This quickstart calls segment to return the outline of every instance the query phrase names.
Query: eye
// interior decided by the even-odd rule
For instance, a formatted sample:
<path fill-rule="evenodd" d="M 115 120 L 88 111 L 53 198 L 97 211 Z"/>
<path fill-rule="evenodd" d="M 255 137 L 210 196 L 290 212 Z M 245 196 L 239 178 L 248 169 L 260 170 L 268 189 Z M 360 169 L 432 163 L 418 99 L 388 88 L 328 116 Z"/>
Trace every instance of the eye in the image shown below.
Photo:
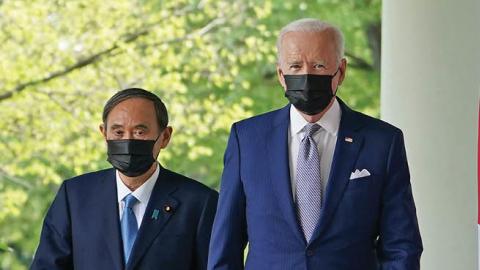
<path fill-rule="evenodd" d="M 315 64 L 313 67 L 316 69 L 323 69 L 326 67 L 322 64 Z"/>
<path fill-rule="evenodd" d="M 134 132 L 134 136 L 137 137 L 144 137 L 146 134 L 146 130 L 142 129 L 136 129 Z"/>
<path fill-rule="evenodd" d="M 122 137 L 124 132 L 121 130 L 116 130 L 114 131 L 113 132 L 114 136 L 118 137 Z"/>
<path fill-rule="evenodd" d="M 289 66 L 289 69 L 294 70 L 296 70 L 301 69 L 301 65 L 297 64 L 293 64 Z"/>

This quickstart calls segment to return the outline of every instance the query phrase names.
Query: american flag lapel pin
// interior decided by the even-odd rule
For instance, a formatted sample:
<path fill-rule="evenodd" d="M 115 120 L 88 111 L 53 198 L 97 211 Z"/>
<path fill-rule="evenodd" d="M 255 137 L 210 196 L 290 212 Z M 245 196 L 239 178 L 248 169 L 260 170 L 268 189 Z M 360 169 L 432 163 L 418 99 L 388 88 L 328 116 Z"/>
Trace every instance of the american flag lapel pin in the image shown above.
<path fill-rule="evenodd" d="M 353 143 L 353 138 L 349 137 L 345 137 L 345 141 L 351 143 Z"/>

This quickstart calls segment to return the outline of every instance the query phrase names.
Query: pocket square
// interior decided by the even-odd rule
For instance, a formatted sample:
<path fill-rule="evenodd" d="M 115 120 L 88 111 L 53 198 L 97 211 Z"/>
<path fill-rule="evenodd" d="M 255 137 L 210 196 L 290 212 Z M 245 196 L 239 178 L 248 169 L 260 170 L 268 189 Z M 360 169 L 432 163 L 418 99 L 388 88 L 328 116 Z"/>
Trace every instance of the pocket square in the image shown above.
<path fill-rule="evenodd" d="M 357 169 L 355 171 L 351 173 L 350 178 L 350 180 L 366 177 L 371 175 L 370 172 L 366 169 L 361 170 L 361 171 Z"/>

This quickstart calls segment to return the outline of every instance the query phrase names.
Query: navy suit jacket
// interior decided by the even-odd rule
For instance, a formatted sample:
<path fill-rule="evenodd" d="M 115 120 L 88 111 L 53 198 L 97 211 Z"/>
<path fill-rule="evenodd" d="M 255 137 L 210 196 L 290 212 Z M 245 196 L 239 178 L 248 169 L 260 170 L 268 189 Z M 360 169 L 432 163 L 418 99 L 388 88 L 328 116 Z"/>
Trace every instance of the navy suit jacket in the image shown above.
<path fill-rule="evenodd" d="M 105 269 L 134 270 L 163 269 L 178 270 L 206 269 L 209 240 L 218 197 L 218 193 L 200 183 L 161 167 L 159 177 L 154 187 L 141 225 L 136 238 L 128 265 L 124 266 L 116 186 L 115 169 L 110 169 L 78 176 L 63 183 L 45 218 L 39 246 L 31 266 L 31 270 L 57 270 L 64 269 L 87 270 Z M 154 210 L 160 210 L 156 219 L 154 214 Z M 166 211 L 166 206 L 170 206 L 170 211 Z"/>
<path fill-rule="evenodd" d="M 224 159 L 224 166 L 219 201 L 210 244 L 209 270 L 234 270 L 241 269 L 262 270 L 267 269 L 304 270 L 369 270 L 373 269 L 418 270 L 422 246 L 411 188 L 402 132 L 392 125 L 351 110 L 340 100 L 342 115 L 331 170 L 320 218 L 311 240 L 307 243 L 298 222 L 290 182 L 288 142 L 289 116 L 290 106 L 236 123 L 232 127 Z M 356 169 L 367 169 L 372 175 L 349 181 L 351 175 Z M 244 265 L 244 249 L 248 241 L 248 254 Z"/>

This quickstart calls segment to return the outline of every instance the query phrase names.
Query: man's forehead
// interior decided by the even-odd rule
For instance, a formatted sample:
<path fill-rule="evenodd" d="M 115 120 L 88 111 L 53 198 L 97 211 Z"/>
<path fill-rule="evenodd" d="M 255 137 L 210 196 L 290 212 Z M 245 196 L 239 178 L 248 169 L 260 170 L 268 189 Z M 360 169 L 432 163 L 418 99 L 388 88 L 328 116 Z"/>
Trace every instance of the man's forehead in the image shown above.
<path fill-rule="evenodd" d="M 313 32 L 293 31 L 285 33 L 281 41 L 282 46 L 289 45 L 294 45 L 298 46 L 311 44 L 313 40 L 314 40 L 321 44 L 325 45 L 329 45 L 335 43 L 335 39 L 332 31 L 326 30 L 319 32 Z"/>
<path fill-rule="evenodd" d="M 294 59 L 306 54 L 314 55 L 319 54 L 323 54 L 326 52 L 331 53 L 335 53 L 335 48 L 334 39 L 326 31 L 319 32 L 287 32 L 284 36 L 282 40 L 281 49 L 280 54 L 287 59 Z"/>
<path fill-rule="evenodd" d="M 153 101 L 147 99 L 141 98 L 132 98 L 121 101 L 112 108 L 110 114 L 118 112 L 123 113 L 139 113 L 143 112 L 148 113 L 155 110 Z"/>
<path fill-rule="evenodd" d="M 142 97 L 133 97 L 125 99 L 124 99 L 114 106 L 114 108 L 120 106 L 134 106 L 141 103 L 142 104 L 151 104 L 153 107 L 153 101 Z"/>
<path fill-rule="evenodd" d="M 333 41 L 334 35 L 334 30 L 329 28 L 319 31 L 291 31 L 284 33 L 282 38 L 282 42 L 287 38 L 295 37 L 300 38 L 305 38 L 309 39 L 314 38 L 321 38 L 325 40 L 326 42 L 331 41 Z"/>
<path fill-rule="evenodd" d="M 321 49 L 317 46 L 308 45 L 303 47 L 302 44 L 292 44 L 292 46 L 286 46 L 282 48 L 281 55 L 285 61 L 303 61 L 305 56 L 311 61 L 324 61 L 325 55 L 325 50 Z"/>
<path fill-rule="evenodd" d="M 123 101 L 114 106 L 106 118 L 110 121 L 117 121 L 134 120 L 142 122 L 149 122 L 155 119 L 156 116 L 153 102 L 149 100 L 141 98 L 132 98 Z"/>

